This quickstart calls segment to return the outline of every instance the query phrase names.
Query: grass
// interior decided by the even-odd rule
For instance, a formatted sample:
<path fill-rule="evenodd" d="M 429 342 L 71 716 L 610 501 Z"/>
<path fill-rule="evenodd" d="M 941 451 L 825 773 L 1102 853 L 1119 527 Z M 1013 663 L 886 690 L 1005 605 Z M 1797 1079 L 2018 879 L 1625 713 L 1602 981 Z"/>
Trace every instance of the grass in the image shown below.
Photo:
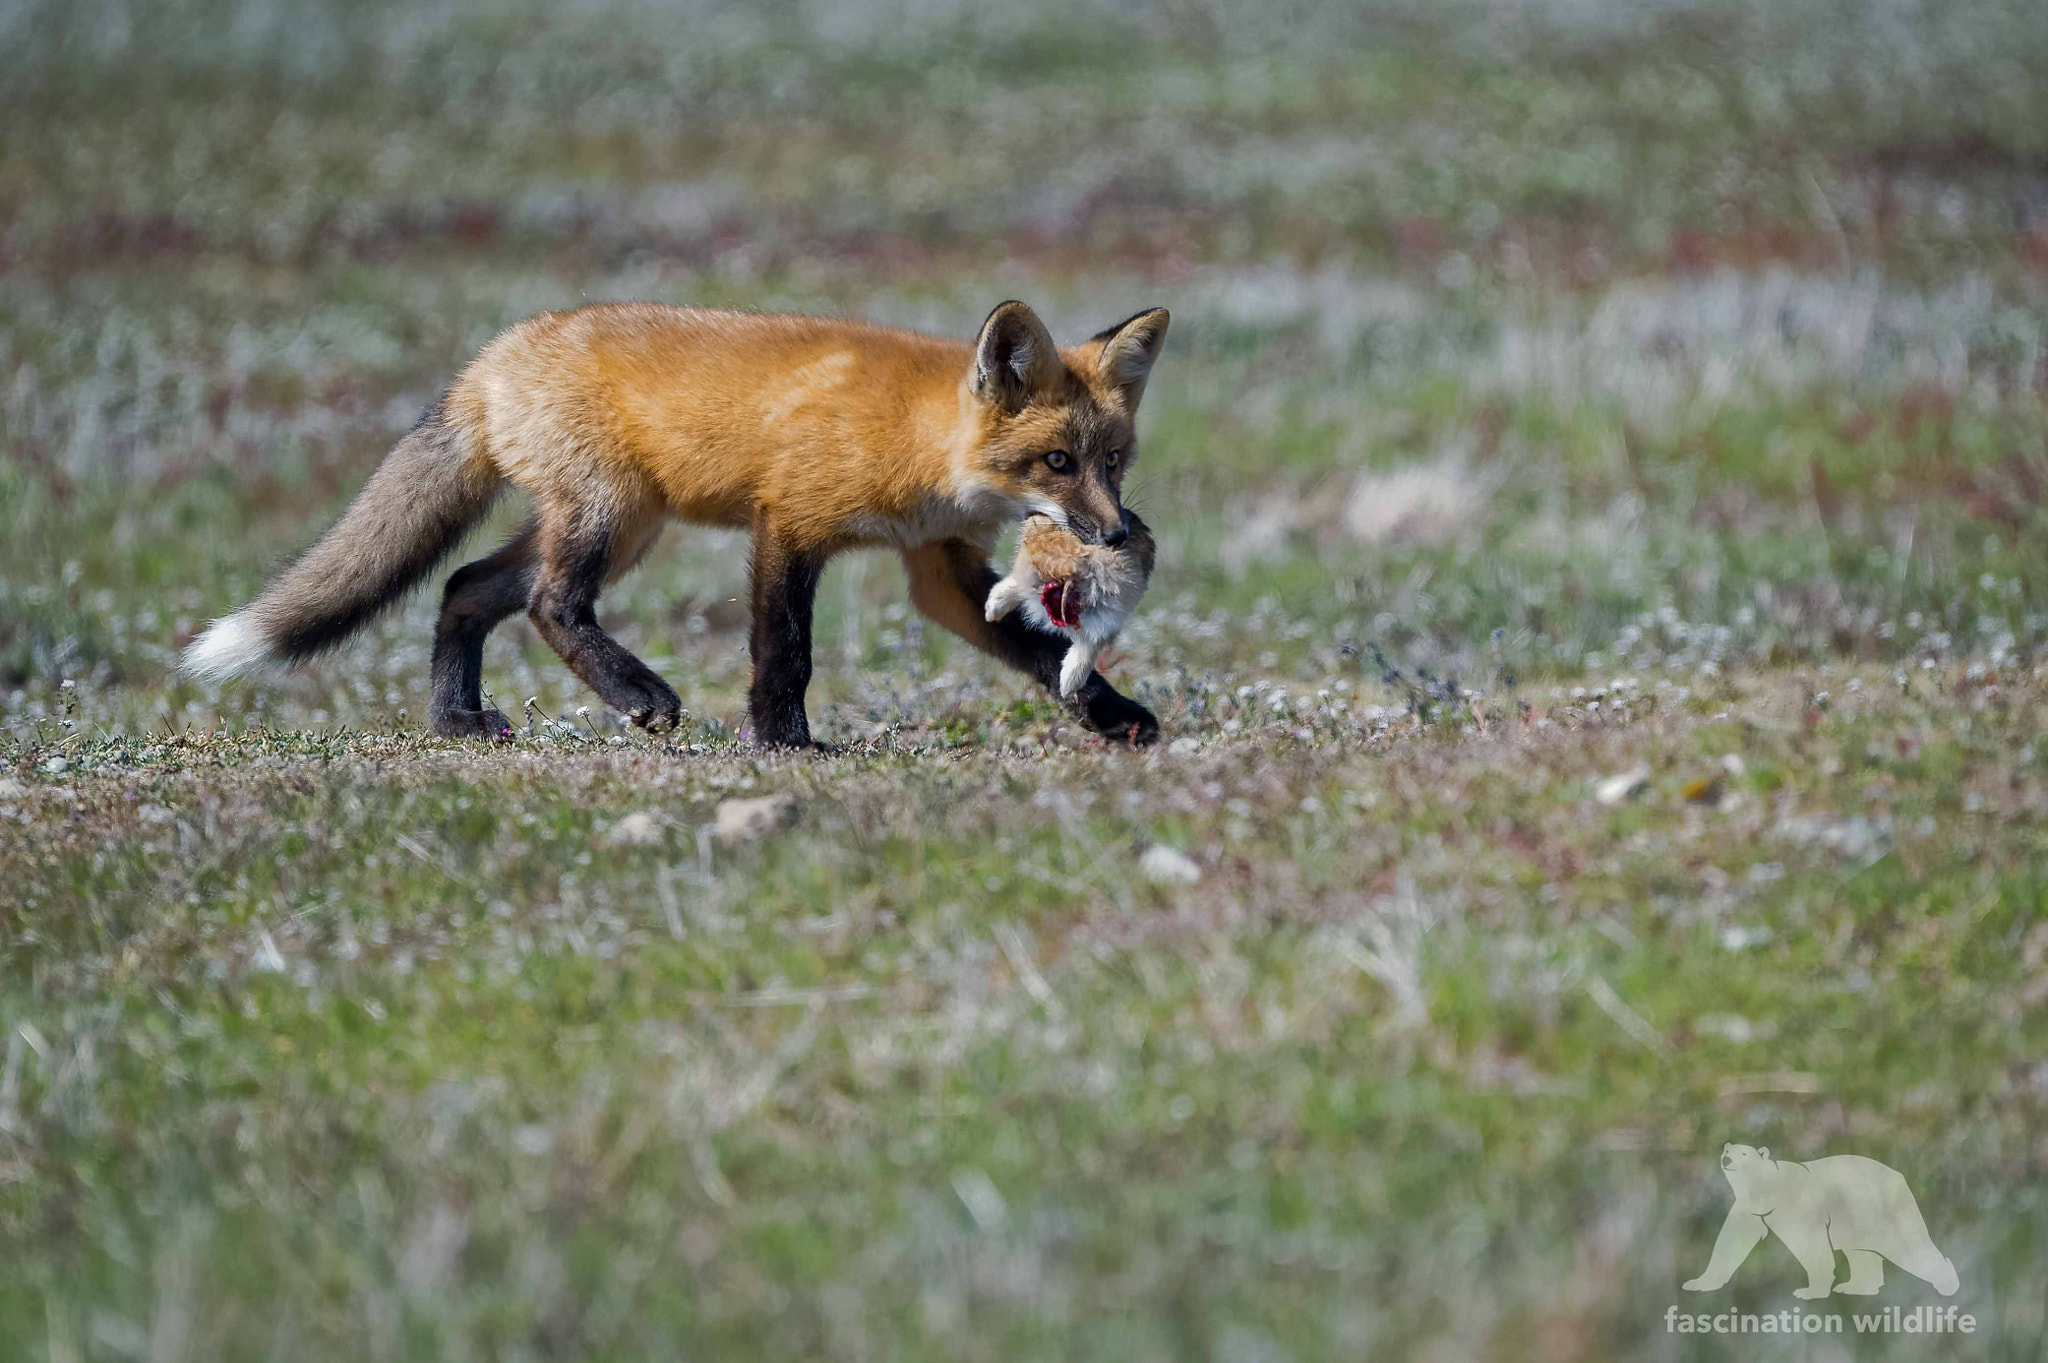
<path fill-rule="evenodd" d="M 1665 1311 L 1785 1310 L 1798 1270 L 1772 1241 L 1719 1294 L 1688 1295 L 1730 1201 L 1712 1157 L 1729 1140 L 1795 1158 L 1861 1152 L 1905 1172 L 1977 1327 L 1941 1356 L 2033 1358 L 2045 1337 L 2048 906 L 2048 440 L 2041 110 L 2048 32 L 2032 6 L 1383 7 L 1368 23 L 1307 6 L 1285 25 L 1224 5 L 933 12 L 907 25 L 850 6 L 681 16 L 665 7 L 139 6 L 91 0 L 0 19 L 0 560 L 0 1359 L 325 1357 L 1457 1358 L 1925 1356 L 1915 1336 L 1705 1339 L 1666 1334 Z M 447 377 L 494 330 L 534 310 L 617 296 L 849 312 L 958 333 L 1015 295 L 1076 336 L 1155 301 L 1175 309 L 1131 494 L 1162 538 L 1162 571 L 1111 672 L 1161 714 L 1166 744 L 1136 755 L 1087 740 L 1051 704 L 909 615 L 893 560 L 835 563 L 818 602 L 817 757 L 769 756 L 737 743 L 746 677 L 739 540 L 680 530 L 606 600 L 611 624 L 682 691 L 691 725 L 667 745 L 620 727 L 521 623 L 492 643 L 485 682 L 522 732 L 487 752 L 425 735 L 426 600 L 324 662 L 260 685 L 204 690 L 170 672 L 177 648 L 322 527 Z M 773 800 L 764 832 L 719 832 L 728 801 Z M 1879 1306 L 1941 1300 L 1895 1269 Z M 1180 852 L 1194 878 L 1138 869 L 1149 848 Z"/>
<path fill-rule="evenodd" d="M 1546 688 L 1430 723 L 1326 694 L 1281 714 L 1264 695 L 1158 695 L 1183 749 L 1133 759 L 1003 715 L 867 741 L 832 759 L 769 757 L 717 742 L 684 753 L 553 730 L 485 755 L 407 733 L 174 735 L 72 744 L 69 770 L 24 781 L 8 852 L 21 897 L 10 911 L 10 1223 L 48 1251 L 9 1274 L 5 1310 L 55 1343 L 186 1326 L 193 1352 L 636 1352 L 673 1337 L 751 1353 L 1160 1354 L 1214 1338 L 1312 1357 L 1367 1346 L 1512 1353 L 1533 1329 L 1553 1353 L 1655 1351 L 1664 1307 L 1716 1231 L 1724 1197 L 1706 1157 L 1726 1138 L 1816 1153 L 1845 1143 L 1908 1171 L 1993 1340 L 2038 1330 L 2037 1075 L 2044 989 L 2042 677 L 1940 671 L 1829 678 L 1830 699 L 1775 677 L 1619 687 L 1597 701 Z M 711 835 L 721 800 L 772 791 L 798 802 L 794 828 L 739 846 Z M 1132 872 L 1137 849 L 1178 846 L 1202 868 L 1196 885 L 1153 885 Z M 1775 1311 L 1789 1265 L 1761 1250 L 1736 1299 Z M 1624 805 L 1598 804 L 1586 777 L 1646 764 L 1648 789 Z"/>

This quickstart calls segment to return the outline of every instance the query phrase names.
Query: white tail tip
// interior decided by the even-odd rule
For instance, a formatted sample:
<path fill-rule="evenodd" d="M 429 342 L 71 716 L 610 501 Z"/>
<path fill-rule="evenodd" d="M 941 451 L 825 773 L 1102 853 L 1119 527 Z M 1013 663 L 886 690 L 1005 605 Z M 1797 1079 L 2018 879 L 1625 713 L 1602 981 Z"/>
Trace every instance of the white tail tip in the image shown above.
<path fill-rule="evenodd" d="M 180 668 L 188 675 L 204 682 L 220 682 L 253 670 L 273 661 L 271 647 L 257 627 L 238 613 L 217 620 L 184 651 Z"/>

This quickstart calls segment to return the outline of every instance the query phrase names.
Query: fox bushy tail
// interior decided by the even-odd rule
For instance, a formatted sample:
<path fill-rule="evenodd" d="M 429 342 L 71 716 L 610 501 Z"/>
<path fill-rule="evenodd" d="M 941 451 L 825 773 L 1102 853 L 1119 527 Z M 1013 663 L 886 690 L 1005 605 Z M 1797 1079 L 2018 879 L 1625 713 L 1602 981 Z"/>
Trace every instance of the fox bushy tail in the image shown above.
<path fill-rule="evenodd" d="M 392 449 L 334 526 L 240 610 L 216 621 L 185 650 L 181 665 L 186 674 L 217 682 L 271 664 L 297 661 L 337 645 L 396 602 L 450 553 L 489 510 L 502 484 L 472 428 L 449 417 L 444 398 Z"/>

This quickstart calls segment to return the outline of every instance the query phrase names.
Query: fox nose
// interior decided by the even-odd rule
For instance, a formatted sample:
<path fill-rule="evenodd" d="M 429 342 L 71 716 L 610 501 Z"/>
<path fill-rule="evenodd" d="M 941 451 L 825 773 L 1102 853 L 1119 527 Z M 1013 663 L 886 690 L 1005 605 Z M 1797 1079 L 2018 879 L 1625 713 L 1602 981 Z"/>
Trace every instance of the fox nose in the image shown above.
<path fill-rule="evenodd" d="M 1129 538 L 1129 511 L 1120 511 L 1119 524 L 1103 533 L 1102 542 L 1105 546 L 1113 548 L 1121 547 Z"/>

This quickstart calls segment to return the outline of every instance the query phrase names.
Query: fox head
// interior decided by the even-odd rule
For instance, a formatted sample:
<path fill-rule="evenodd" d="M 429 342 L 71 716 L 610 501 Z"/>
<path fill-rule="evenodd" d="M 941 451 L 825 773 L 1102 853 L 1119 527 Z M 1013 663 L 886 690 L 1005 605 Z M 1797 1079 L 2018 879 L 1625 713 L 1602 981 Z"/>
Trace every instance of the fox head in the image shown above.
<path fill-rule="evenodd" d="M 1135 417 L 1151 369 L 1163 345 L 1170 318 L 1163 307 L 1143 311 L 1073 347 L 1058 348 L 1038 316 L 1022 302 L 1010 301 L 996 307 L 981 327 L 961 396 L 970 437 L 955 470 L 963 494 L 1001 497 L 1026 510 L 1048 516 L 1088 544 L 1121 545 L 1130 532 L 1121 497 L 1123 481 L 1136 458 Z"/>

